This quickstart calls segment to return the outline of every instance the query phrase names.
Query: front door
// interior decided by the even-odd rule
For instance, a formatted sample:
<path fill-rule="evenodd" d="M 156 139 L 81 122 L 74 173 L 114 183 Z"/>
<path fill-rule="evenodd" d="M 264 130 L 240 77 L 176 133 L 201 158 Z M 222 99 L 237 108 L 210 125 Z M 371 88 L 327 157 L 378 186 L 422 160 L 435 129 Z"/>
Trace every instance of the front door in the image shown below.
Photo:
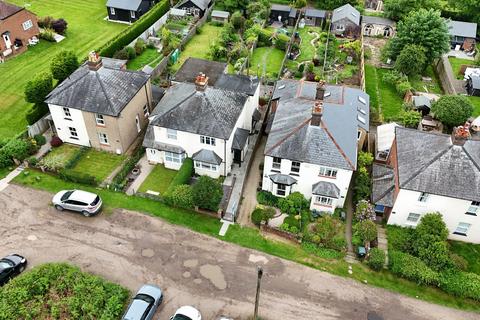
<path fill-rule="evenodd" d="M 3 38 L 3 42 L 4 40 L 7 49 L 10 49 L 12 45 L 11 42 L 10 37 L 8 33 L 4 33 L 2 36 Z"/>
<path fill-rule="evenodd" d="M 234 162 L 240 164 L 241 164 L 242 159 L 241 158 L 242 153 L 241 150 L 236 150 L 235 148 L 234 153 Z"/>

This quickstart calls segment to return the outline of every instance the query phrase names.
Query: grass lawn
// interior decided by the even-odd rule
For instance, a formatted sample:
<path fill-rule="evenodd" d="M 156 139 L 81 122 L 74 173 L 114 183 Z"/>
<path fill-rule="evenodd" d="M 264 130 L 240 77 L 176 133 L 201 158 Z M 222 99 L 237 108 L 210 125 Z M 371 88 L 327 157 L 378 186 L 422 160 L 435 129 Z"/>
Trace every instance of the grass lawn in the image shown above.
<path fill-rule="evenodd" d="M 460 70 L 462 65 L 474 65 L 475 62 L 473 60 L 463 59 L 452 57 L 448 57 L 449 61 L 453 70 L 454 76 L 458 78 L 456 79 L 463 79 L 463 75 L 460 74 Z"/>
<path fill-rule="evenodd" d="M 96 49 L 127 27 L 125 24 L 111 23 L 102 20 L 106 15 L 105 0 L 73 0 L 69 1 L 51 0 L 36 0 L 28 2 L 32 5 L 28 9 L 41 17 L 48 15 L 57 18 L 64 18 L 68 23 L 68 28 L 65 40 L 57 44 L 42 40 L 39 44 L 31 48 L 26 52 L 0 65 L 0 118 L 0 138 L 10 137 L 26 129 L 25 115 L 30 108 L 30 104 L 24 102 L 24 88 L 27 82 L 36 73 L 49 70 L 50 61 L 61 49 L 73 50 L 81 60 L 92 50 Z M 26 4 L 24 0 L 9 0 L 9 2 L 22 6 Z"/>
<path fill-rule="evenodd" d="M 76 172 L 88 174 L 96 177 L 97 181 L 101 182 L 105 180 L 112 171 L 119 166 L 126 157 L 123 155 L 118 155 L 111 153 L 95 150 L 90 148 L 82 157 L 72 170 Z"/>
<path fill-rule="evenodd" d="M 299 56 L 297 57 L 296 61 L 300 62 L 305 61 L 311 61 L 314 57 L 315 53 L 315 49 L 310 42 L 317 36 L 315 34 L 309 32 L 315 32 L 319 35 L 322 31 L 320 27 L 306 27 L 302 29 L 298 29 L 299 34 L 301 38 L 300 50 L 301 52 Z"/>
<path fill-rule="evenodd" d="M 468 263 L 468 272 L 472 272 L 480 275 L 480 244 L 475 244 L 456 241 L 450 241 L 451 248 L 450 246 L 451 251 L 463 257 Z"/>
<path fill-rule="evenodd" d="M 422 287 L 404 279 L 400 279 L 387 271 L 377 272 L 372 271 L 362 264 L 352 264 L 353 274 L 348 273 L 348 265 L 344 260 L 325 259 L 309 253 L 300 246 L 266 239 L 260 233 L 257 228 L 243 227 L 237 224 L 231 226 L 225 237 L 217 235 L 221 225 L 218 219 L 196 213 L 193 211 L 171 208 L 160 202 L 101 189 L 65 182 L 53 176 L 36 171 L 27 170 L 15 178 L 16 183 L 48 191 L 52 193 L 57 192 L 62 189 L 71 189 L 80 188 L 98 193 L 102 198 L 107 209 L 121 208 L 138 211 L 159 217 L 173 224 L 187 227 L 195 231 L 226 241 L 257 250 L 299 263 L 317 269 L 361 281 L 367 281 L 369 285 L 381 287 L 413 297 L 448 306 L 468 310 L 480 311 L 480 304 L 466 299 L 453 297 L 437 289 L 430 287 Z"/>
<path fill-rule="evenodd" d="M 480 97 L 474 96 L 468 96 L 467 98 L 470 100 L 474 107 L 473 116 L 480 116 Z"/>
<path fill-rule="evenodd" d="M 148 191 L 148 190 L 158 192 L 161 196 L 166 191 L 170 184 L 173 179 L 178 172 L 178 171 L 167 169 L 162 165 L 158 164 L 149 175 L 140 187 L 138 191 L 144 193 Z"/>
<path fill-rule="evenodd" d="M 142 69 L 145 65 L 149 65 L 160 57 L 163 58 L 162 54 L 157 52 L 157 49 L 151 48 L 146 48 L 144 52 L 142 54 L 131 60 L 127 62 L 127 68 L 130 70 L 138 70 Z"/>
<path fill-rule="evenodd" d="M 208 59 L 207 55 L 209 50 L 210 45 L 217 40 L 222 28 L 221 26 L 215 26 L 207 23 L 200 29 L 201 33 L 194 36 L 185 46 L 176 64 L 172 66 L 172 71 L 177 71 L 183 64 L 183 63 L 187 58 L 192 57 L 204 59 Z"/>
<path fill-rule="evenodd" d="M 433 67 L 434 66 L 428 66 L 425 71 L 423 75 L 425 77 L 429 77 L 433 80 L 430 82 L 423 82 L 422 80 L 422 76 L 412 77 L 411 76 L 409 80 L 414 89 L 417 91 L 425 92 L 425 86 L 429 93 L 443 94 L 443 91 L 439 80 L 436 73 L 434 72 Z"/>
<path fill-rule="evenodd" d="M 0 180 L 6 177 L 14 168 L 15 167 L 10 167 L 6 168 L 0 168 Z"/>
<path fill-rule="evenodd" d="M 277 78 L 280 70 L 283 59 L 285 55 L 285 52 L 279 49 L 272 47 L 257 47 L 253 52 L 251 59 L 251 64 L 250 68 L 251 74 L 255 74 L 259 76 L 262 76 L 264 72 L 264 66 L 265 68 L 265 76 L 268 78 Z"/>
<path fill-rule="evenodd" d="M 76 151 L 80 149 L 80 147 L 70 144 L 63 143 L 60 147 L 54 148 L 43 158 L 47 160 L 50 158 L 54 157 L 58 157 L 58 160 L 62 167 L 70 160 Z"/>

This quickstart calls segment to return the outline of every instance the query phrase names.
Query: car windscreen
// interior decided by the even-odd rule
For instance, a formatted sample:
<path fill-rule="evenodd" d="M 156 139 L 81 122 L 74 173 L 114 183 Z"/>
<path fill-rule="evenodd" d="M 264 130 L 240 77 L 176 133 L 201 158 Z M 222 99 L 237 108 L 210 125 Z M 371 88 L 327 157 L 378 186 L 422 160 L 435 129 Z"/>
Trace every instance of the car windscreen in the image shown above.
<path fill-rule="evenodd" d="M 14 266 L 13 262 L 10 262 L 12 261 L 6 259 L 2 259 L 1 261 L 0 259 L 0 271 L 2 271 L 6 269 Z"/>
<path fill-rule="evenodd" d="M 89 205 L 93 206 L 97 205 L 100 200 L 100 198 L 101 197 L 97 196 L 96 197 L 92 203 Z"/>
<path fill-rule="evenodd" d="M 68 199 L 73 192 L 74 191 L 68 191 L 63 194 L 65 195 L 62 195 L 61 200 L 62 201 L 64 201 Z"/>
<path fill-rule="evenodd" d="M 172 320 L 192 320 L 191 318 L 181 314 L 178 314 L 174 316 Z"/>
<path fill-rule="evenodd" d="M 151 296 L 144 294 L 137 294 L 134 299 L 142 300 L 150 304 L 152 304 L 154 302 L 154 298 L 151 297 Z"/>

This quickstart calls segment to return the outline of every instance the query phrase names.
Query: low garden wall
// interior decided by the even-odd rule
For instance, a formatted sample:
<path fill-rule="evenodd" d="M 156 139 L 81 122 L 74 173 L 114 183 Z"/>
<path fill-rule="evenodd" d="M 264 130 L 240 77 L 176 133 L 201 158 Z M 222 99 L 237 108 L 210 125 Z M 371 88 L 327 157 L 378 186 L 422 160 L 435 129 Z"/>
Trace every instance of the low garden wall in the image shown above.
<path fill-rule="evenodd" d="M 453 95 L 457 94 L 454 83 L 456 80 L 451 66 L 447 56 L 443 56 L 435 62 L 435 67 L 439 77 L 442 86 L 446 94 L 450 94 Z"/>
<path fill-rule="evenodd" d="M 301 242 L 295 234 L 278 229 L 262 223 L 260 227 L 260 228 L 262 232 L 270 233 L 275 235 L 297 243 L 301 243 Z"/>

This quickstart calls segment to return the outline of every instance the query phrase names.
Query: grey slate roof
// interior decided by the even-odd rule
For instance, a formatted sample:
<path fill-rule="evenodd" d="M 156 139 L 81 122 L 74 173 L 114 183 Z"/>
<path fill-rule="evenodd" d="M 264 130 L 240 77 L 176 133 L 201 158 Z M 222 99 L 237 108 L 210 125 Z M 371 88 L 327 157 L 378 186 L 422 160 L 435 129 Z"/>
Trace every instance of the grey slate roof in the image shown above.
<path fill-rule="evenodd" d="M 179 7 L 186 3 L 186 2 L 190 1 L 196 5 L 199 9 L 205 10 L 210 2 L 210 0 L 182 0 L 184 1 L 180 1 L 175 7 Z"/>
<path fill-rule="evenodd" d="M 289 17 L 294 18 L 296 18 L 297 14 L 297 9 L 295 8 L 291 8 L 291 10 L 289 16 Z"/>
<path fill-rule="evenodd" d="M 45 102 L 51 104 L 112 116 L 118 116 L 123 109 L 146 83 L 149 80 L 150 76 L 140 72 L 125 70 L 111 69 L 104 66 L 96 71 L 91 70 L 85 63 L 51 92 L 47 97 Z"/>
<path fill-rule="evenodd" d="M 226 74 L 221 74 L 220 76 L 214 85 L 216 88 L 220 88 L 232 91 L 244 93 L 248 94 L 250 96 L 254 95 L 259 85 L 259 78 L 251 76 Z"/>
<path fill-rule="evenodd" d="M 372 194 L 372 203 L 389 207 L 393 207 L 394 203 L 394 190 L 395 184 L 394 177 L 394 169 L 388 166 L 381 164 L 373 163 L 372 176 L 373 183 Z"/>
<path fill-rule="evenodd" d="M 405 128 L 396 127 L 396 140 L 399 188 L 404 189 L 473 201 L 479 201 L 480 197 L 480 141 L 468 140 L 463 146 L 453 145 L 450 135 L 429 133 Z"/>
<path fill-rule="evenodd" d="M 475 23 L 465 22 L 461 21 L 447 20 L 447 24 L 449 32 L 450 35 L 454 36 L 458 36 L 470 38 L 476 38 L 477 28 L 477 24 Z"/>
<path fill-rule="evenodd" d="M 362 18 L 362 23 L 368 24 L 372 24 L 388 26 L 394 27 L 395 26 L 395 22 L 392 20 L 382 17 L 375 16 L 371 16 L 363 15 Z"/>
<path fill-rule="evenodd" d="M 288 175 L 280 174 L 274 174 L 269 176 L 269 178 L 276 184 L 294 185 L 297 181 L 296 179 Z"/>
<path fill-rule="evenodd" d="M 247 142 L 249 135 L 249 131 L 245 129 L 241 128 L 237 128 L 234 135 L 232 145 L 232 149 L 241 150 L 243 150 Z"/>
<path fill-rule="evenodd" d="M 217 10 L 213 10 L 211 14 L 212 17 L 227 18 L 230 16 L 230 13 L 226 11 Z"/>
<path fill-rule="evenodd" d="M 215 152 L 211 150 L 201 149 L 201 150 L 197 152 L 192 155 L 192 159 L 196 161 L 212 164 L 220 165 L 222 162 L 222 158 L 218 156 Z"/>
<path fill-rule="evenodd" d="M 317 195 L 329 197 L 338 199 L 340 196 L 340 189 L 333 183 L 324 181 L 320 181 L 318 182 L 312 186 L 312 194 Z"/>
<path fill-rule="evenodd" d="M 150 124 L 147 128 L 143 142 L 142 146 L 146 148 L 149 148 L 158 150 L 171 152 L 179 154 L 185 153 L 184 149 L 178 146 L 164 143 L 162 143 L 155 141 L 154 132 L 154 128 Z"/>
<path fill-rule="evenodd" d="M 122 69 L 127 64 L 128 60 L 114 59 L 115 58 L 102 57 L 102 62 L 104 67 L 112 69 Z"/>
<path fill-rule="evenodd" d="M 305 16 L 307 17 L 324 18 L 326 17 L 326 11 L 322 10 L 315 9 L 311 8 L 307 8 L 305 12 Z"/>
<path fill-rule="evenodd" d="M 137 11 L 140 6 L 142 2 L 142 0 L 108 0 L 106 6 L 121 9 L 128 10 Z"/>
<path fill-rule="evenodd" d="M 23 8 L 3 1 L 0 1 L 0 20 L 3 20 L 13 15 L 22 10 L 23 10 Z"/>
<path fill-rule="evenodd" d="M 333 12 L 332 19 L 332 23 L 334 23 L 341 20 L 345 18 L 351 21 L 357 25 L 360 25 L 360 12 L 352 6 L 350 4 L 346 4 L 336 9 Z"/>
<path fill-rule="evenodd" d="M 413 96 L 412 100 L 415 107 L 420 107 L 425 106 L 429 108 L 431 108 L 431 100 L 424 96 Z"/>
<path fill-rule="evenodd" d="M 290 12 L 292 9 L 291 7 L 287 5 L 277 4 L 272 4 L 271 6 L 271 10 L 278 11 Z"/>
<path fill-rule="evenodd" d="M 211 87 L 207 87 L 204 91 L 197 91 L 195 84 L 185 83 L 178 83 L 169 88 L 152 113 L 153 120 L 151 122 L 152 125 L 213 137 L 223 139 L 229 139 L 247 100 L 248 96 L 245 94 Z"/>
<path fill-rule="evenodd" d="M 358 128 L 369 129 L 369 96 L 359 89 L 337 86 L 326 86 L 326 90 L 321 127 L 311 126 L 310 122 L 312 109 L 314 105 L 317 83 L 292 80 L 279 80 L 273 93 L 274 99 L 280 99 L 270 130 L 265 150 L 266 155 L 289 159 L 291 160 L 333 167 L 348 170 L 355 170 L 357 155 L 357 136 Z M 365 105 L 360 101 L 359 96 L 366 101 Z M 360 116 L 365 123 L 358 121 Z"/>
<path fill-rule="evenodd" d="M 227 63 L 218 62 L 195 58 L 189 57 L 183 64 L 177 72 L 173 78 L 174 81 L 179 82 L 187 82 L 194 83 L 197 75 L 201 72 L 207 75 L 209 79 L 209 85 L 215 85 L 220 76 L 226 72 Z"/>

